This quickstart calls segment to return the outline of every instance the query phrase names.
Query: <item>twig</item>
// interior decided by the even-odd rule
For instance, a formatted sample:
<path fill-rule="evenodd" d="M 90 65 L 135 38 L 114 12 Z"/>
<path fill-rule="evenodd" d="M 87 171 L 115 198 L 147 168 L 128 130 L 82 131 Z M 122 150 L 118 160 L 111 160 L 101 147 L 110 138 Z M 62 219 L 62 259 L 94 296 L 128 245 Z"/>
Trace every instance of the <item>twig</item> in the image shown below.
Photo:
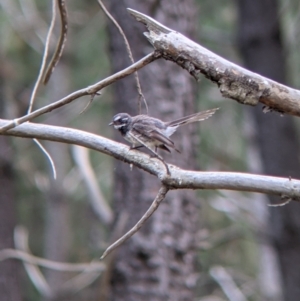
<path fill-rule="evenodd" d="M 103 269 L 92 268 L 88 264 L 85 269 L 79 270 L 81 273 L 77 275 L 61 285 L 60 287 L 55 290 L 52 289 L 47 282 L 44 276 L 36 264 L 34 263 L 23 261 L 26 271 L 29 277 L 36 288 L 42 295 L 48 298 L 52 298 L 57 297 L 60 295 L 65 295 L 68 293 L 73 293 L 78 291 L 84 288 L 96 280 L 103 271 Z M 28 234 L 27 229 L 21 226 L 17 226 L 15 230 L 15 235 L 14 235 L 16 247 L 23 251 L 27 255 L 31 256 L 28 244 Z M 50 260 L 43 260 L 46 261 Z"/>
<path fill-rule="evenodd" d="M 285 201 L 278 204 L 268 204 L 268 207 L 281 207 L 285 206 L 291 202 L 292 200 L 293 199 L 289 197 L 285 198 L 287 197 L 283 198 L 287 200 L 283 200 Z"/>
<path fill-rule="evenodd" d="M 130 50 L 130 46 L 125 34 L 122 29 L 121 27 L 115 19 L 109 12 L 106 8 L 101 0 L 98 0 L 98 2 L 104 12 L 107 16 L 114 24 L 119 31 L 124 40 L 126 46 L 127 52 L 132 64 L 134 63 L 134 61 L 131 49 Z M 139 96 L 138 101 L 138 111 L 140 115 L 141 113 L 141 101 L 142 99 L 145 105 L 147 114 L 148 114 L 148 106 L 145 98 L 142 92 L 138 74 L 137 70 L 134 74 L 137 88 Z"/>
<path fill-rule="evenodd" d="M 34 86 L 31 96 L 28 109 L 27 114 L 31 114 L 33 106 L 38 88 L 39 88 L 45 68 L 48 54 L 49 50 L 50 40 L 52 35 L 55 22 L 56 14 L 56 0 L 52 0 L 52 17 L 49 29 L 47 34 L 42 61 L 38 76 L 38 77 Z M 55 180 L 56 178 L 56 171 L 55 166 L 53 160 L 50 155 L 37 139 L 34 139 L 34 141 L 46 156 L 48 159 L 50 163 L 53 172 L 53 176 Z"/>
<path fill-rule="evenodd" d="M 53 178 L 56 179 L 57 175 L 55 165 L 53 160 L 51 156 L 48 152 L 38 140 L 34 138 L 33 141 L 35 142 L 45 155 L 49 161 L 52 171 L 53 175 Z"/>
<path fill-rule="evenodd" d="M 25 252 L 13 249 L 4 249 L 0 251 L 0 262 L 9 259 L 17 259 L 29 263 L 45 267 L 46 268 L 58 271 L 76 272 L 81 271 L 90 271 L 94 270 L 103 271 L 105 268 L 105 264 L 101 262 L 96 262 L 77 264 L 68 263 L 62 262 L 58 262 L 49 260 L 35 256 L 29 254 Z"/>
<path fill-rule="evenodd" d="M 38 266 L 34 264 L 23 261 L 23 264 L 28 276 L 37 290 L 44 296 L 51 297 L 52 295 L 52 291 L 47 281 Z M 21 251 L 25 252 L 29 255 L 31 255 L 31 252 L 29 248 L 28 241 L 28 232 L 26 228 L 22 226 L 16 226 L 14 232 L 14 237 L 15 247 Z"/>
<path fill-rule="evenodd" d="M 41 115 L 51 111 L 65 105 L 82 96 L 95 94 L 98 91 L 118 80 L 123 78 L 131 74 L 137 70 L 142 68 L 160 57 L 160 53 L 154 52 L 149 54 L 137 62 L 126 68 L 100 81 L 95 84 L 80 90 L 76 91 L 61 99 L 48 105 L 36 110 L 31 113 L 21 117 L 8 122 L 0 128 L 0 133 L 4 133 L 4 132 L 17 126 L 23 123 L 31 120 Z"/>
<path fill-rule="evenodd" d="M 150 217 L 158 207 L 161 202 L 165 197 L 169 189 L 168 190 L 167 186 L 163 185 L 159 190 L 158 194 L 149 208 L 139 221 L 138 221 L 134 227 L 133 227 L 124 235 L 114 243 L 107 248 L 101 257 L 100 260 L 104 259 L 105 257 L 115 249 L 122 244 L 129 238 L 139 230 Z"/>
<path fill-rule="evenodd" d="M 52 17 L 49 29 L 47 35 L 45 43 L 44 51 L 42 59 L 42 61 L 38 76 L 32 92 L 28 109 L 27 114 L 31 113 L 38 88 L 40 85 L 45 68 L 48 54 L 49 50 L 50 41 L 52 34 L 55 22 L 56 14 L 56 0 L 52 0 Z"/>
<path fill-rule="evenodd" d="M 99 286 L 99 293 L 98 300 L 100 301 L 104 301 L 109 300 L 111 285 L 110 285 L 112 277 L 114 266 L 116 255 L 116 251 L 111 253 L 110 254 L 110 255 L 106 257 L 105 262 L 106 268 L 101 277 L 100 283 Z M 117 238 L 121 236 L 127 223 L 129 216 L 129 215 L 126 211 L 122 211 L 117 220 L 115 224 L 109 239 L 109 244 L 113 243 Z"/>
<path fill-rule="evenodd" d="M 60 14 L 61 24 L 61 28 L 60 37 L 55 51 L 46 71 L 45 74 L 43 81 L 44 84 L 47 84 L 54 69 L 58 63 L 62 55 L 67 38 L 68 24 L 67 13 L 65 0 L 58 0 L 58 6 Z M 55 1 L 57 0 L 52 0 Z"/>
<path fill-rule="evenodd" d="M 83 114 L 93 101 L 96 95 L 102 95 L 99 93 L 94 93 L 96 94 L 92 94 L 89 101 L 81 111 L 79 114 L 79 115 Z"/>

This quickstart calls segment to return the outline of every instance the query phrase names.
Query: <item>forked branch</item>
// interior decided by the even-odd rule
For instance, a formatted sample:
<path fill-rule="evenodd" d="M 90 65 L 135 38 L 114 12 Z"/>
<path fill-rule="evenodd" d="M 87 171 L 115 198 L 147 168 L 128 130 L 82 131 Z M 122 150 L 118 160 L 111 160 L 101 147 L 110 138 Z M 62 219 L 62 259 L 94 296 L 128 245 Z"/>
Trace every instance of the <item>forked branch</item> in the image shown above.
<path fill-rule="evenodd" d="M 97 135 L 75 129 L 32 123 L 27 123 L 19 126 L 6 132 L 5 135 L 16 136 L 26 138 L 35 138 L 60 142 L 80 145 L 106 154 L 142 169 L 155 176 L 165 185 L 170 189 L 219 189 L 249 192 L 254 192 L 277 195 L 286 200 L 289 198 L 293 200 L 300 200 L 300 180 L 294 179 L 234 172 L 205 172 L 185 170 L 173 165 L 169 165 L 170 176 L 166 172 L 165 165 L 159 160 L 155 158 L 151 158 L 148 154 L 135 150 L 130 150 L 128 146 Z M 7 121 L 0 119 L 0 126 L 6 125 Z"/>
<path fill-rule="evenodd" d="M 157 195 L 149 208 L 139 221 L 124 235 L 106 249 L 100 259 L 104 259 L 105 257 L 119 246 L 122 244 L 139 230 L 151 216 L 158 207 L 165 197 L 169 189 L 168 190 L 167 186 L 163 185 L 159 190 L 158 194 Z"/>
<path fill-rule="evenodd" d="M 127 76 L 142 68 L 160 57 L 160 54 L 154 52 L 146 56 L 130 66 L 102 80 L 92 85 L 80 90 L 74 92 L 61 99 L 41 108 L 36 110 L 31 113 L 16 119 L 8 121 L 0 127 L 0 133 L 4 133 L 6 131 L 35 118 L 46 113 L 63 106 L 83 96 L 89 95 L 93 95 L 105 87 L 108 86 L 114 82 Z"/>

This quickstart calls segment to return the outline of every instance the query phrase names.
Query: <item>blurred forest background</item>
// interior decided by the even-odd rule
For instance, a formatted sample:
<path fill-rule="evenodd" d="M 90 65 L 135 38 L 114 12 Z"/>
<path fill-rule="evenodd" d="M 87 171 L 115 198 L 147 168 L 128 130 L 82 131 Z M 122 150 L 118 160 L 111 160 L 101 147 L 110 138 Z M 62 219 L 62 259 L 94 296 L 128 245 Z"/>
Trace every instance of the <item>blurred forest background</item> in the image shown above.
<path fill-rule="evenodd" d="M 28 276 L 29 266 L 24 266 L 21 261 L 11 260 L 0 262 L 0 301 L 37 300 L 190 300 L 213 301 L 229 300 L 276 301 L 297 301 L 300 295 L 300 207 L 296 202 L 283 207 L 268 207 L 267 203 L 280 203 L 279 199 L 256 194 L 219 191 L 178 192 L 174 191 L 143 230 L 130 240 L 105 262 L 107 269 L 68 288 L 68 281 L 77 274 L 42 268 Z M 53 180 L 48 160 L 31 139 L 0 137 L 0 249 L 15 248 L 26 250 L 37 256 L 61 262 L 86 263 L 99 258 L 105 248 L 138 220 L 146 210 L 157 192 L 153 178 L 135 169 L 131 172 L 127 164 L 112 161 L 111 157 L 89 150 L 91 163 L 100 190 L 99 194 L 110 207 L 109 214 L 114 214 L 113 221 L 101 217 L 84 181 L 82 159 L 85 155 L 72 146 L 51 142 L 42 142 L 53 158 L 57 171 L 57 181 Z M 220 106 L 218 113 L 207 121 L 193 127 L 182 129 L 173 137 L 183 154 L 166 155 L 167 162 L 174 162 L 183 168 L 220 171 L 241 171 L 299 178 L 299 146 L 298 141 L 299 121 L 276 113 L 262 114 L 262 108 L 244 107 L 231 100 L 222 99 L 216 86 L 204 78 L 197 83 L 183 70 L 171 63 L 160 61 L 140 71 L 142 89 L 148 102 L 150 115 L 168 120 L 202 110 Z M 125 31 L 131 45 L 135 61 L 153 50 L 142 34 L 146 29 L 127 14 L 126 7 L 136 9 L 149 15 L 173 29 L 181 32 L 212 51 L 229 60 L 275 80 L 296 88 L 300 87 L 300 6 L 297 0 L 175 1 L 123 1 L 112 0 L 104 3 Z M 41 107 L 100 80 L 130 64 L 121 36 L 101 9 L 97 1 L 76 1 L 67 2 L 69 29 L 66 49 L 47 86 L 40 86 L 34 109 Z M 0 114 L 2 119 L 12 119 L 26 114 L 31 93 L 39 71 L 45 40 L 51 17 L 51 1 L 19 0 L 0 0 Z M 90 99 L 86 96 L 33 121 L 76 128 L 123 141 L 108 125 L 115 112 L 126 111 L 137 115 L 137 95 L 132 75 L 102 91 L 84 113 L 80 114 Z M 51 46 L 52 53 L 60 31 L 60 24 L 57 19 Z M 127 225 L 118 230 L 123 211 L 127 211 Z M 172 247 L 175 255 L 170 259 Z"/>

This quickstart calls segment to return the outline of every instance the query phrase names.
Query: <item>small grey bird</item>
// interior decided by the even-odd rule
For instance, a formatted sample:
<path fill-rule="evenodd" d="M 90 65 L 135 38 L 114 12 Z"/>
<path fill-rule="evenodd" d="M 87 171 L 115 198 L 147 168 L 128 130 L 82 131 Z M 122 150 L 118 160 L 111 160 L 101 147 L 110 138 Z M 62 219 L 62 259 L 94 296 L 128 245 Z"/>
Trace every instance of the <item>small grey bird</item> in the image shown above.
<path fill-rule="evenodd" d="M 113 125 L 115 129 L 119 130 L 119 131 L 124 138 L 132 144 L 131 149 L 136 149 L 145 146 L 157 154 L 157 147 L 166 151 L 171 152 L 169 148 L 171 148 L 179 152 L 175 147 L 173 141 L 169 138 L 177 129 L 180 126 L 194 122 L 205 120 L 212 116 L 219 108 L 209 110 L 200 112 L 169 122 L 165 122 L 159 119 L 151 117 L 147 115 L 138 115 L 133 117 L 126 113 L 120 113 L 114 116 L 112 122 L 108 125 Z"/>

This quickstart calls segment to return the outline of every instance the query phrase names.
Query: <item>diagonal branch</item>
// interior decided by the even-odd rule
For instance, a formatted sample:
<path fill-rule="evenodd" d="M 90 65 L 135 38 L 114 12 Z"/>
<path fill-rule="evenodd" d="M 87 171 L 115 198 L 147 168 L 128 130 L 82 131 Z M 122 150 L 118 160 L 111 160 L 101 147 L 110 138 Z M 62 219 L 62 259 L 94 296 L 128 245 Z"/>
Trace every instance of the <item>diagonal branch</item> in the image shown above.
<path fill-rule="evenodd" d="M 50 43 L 50 41 L 55 23 L 56 13 L 56 0 L 52 0 L 52 17 L 50 25 L 48 31 L 45 43 L 44 51 L 40 68 L 37 80 L 36 81 L 33 90 L 31 94 L 29 105 L 27 113 L 31 113 L 37 92 L 38 89 L 42 80 L 42 78 L 44 71 L 46 67 L 46 63 L 48 55 Z"/>
<path fill-rule="evenodd" d="M 272 109 L 284 113 L 300 116 L 300 91 L 281 84 L 255 73 L 247 70 L 235 64 L 228 61 L 196 43 L 179 33 L 170 29 L 148 16 L 132 9 L 128 9 L 129 13 L 138 21 L 146 25 L 149 31 L 145 35 L 156 51 L 161 52 L 164 58 L 174 62 L 186 70 L 198 80 L 201 72 L 210 80 L 218 85 L 221 93 L 224 97 L 231 98 L 243 104 L 257 105 L 259 102 Z"/>
<path fill-rule="evenodd" d="M 151 157 L 147 154 L 134 150 L 130 150 L 128 146 L 94 134 L 79 130 L 70 128 L 31 123 L 26 123 L 8 131 L 5 135 L 15 136 L 27 138 L 35 138 L 79 145 L 98 151 L 135 166 L 146 171 L 151 174 L 156 176 L 160 181 L 170 189 L 219 189 L 250 192 L 254 192 L 277 195 L 285 199 L 290 198 L 294 200 L 300 200 L 300 180 L 279 177 L 259 175 L 236 172 L 205 172 L 185 170 L 173 165 L 169 165 L 170 175 L 167 175 L 164 164 L 159 160 Z M 0 119 L 0 126 L 6 125 L 7 121 Z"/>
<path fill-rule="evenodd" d="M 160 57 L 160 54 L 154 52 L 147 55 L 135 63 L 124 69 L 86 88 L 76 91 L 61 99 L 55 102 L 36 110 L 31 113 L 19 118 L 13 120 L 8 122 L 0 128 L 0 133 L 4 133 L 6 131 L 46 113 L 63 106 L 73 101 L 74 100 L 86 95 L 94 95 L 100 90 L 116 81 L 125 77 L 131 74 L 147 65 Z"/>
<path fill-rule="evenodd" d="M 34 264 L 23 261 L 23 264 L 28 276 L 35 287 L 38 291 L 40 293 L 45 296 L 49 297 L 53 294 L 52 293 L 51 289 L 47 281 L 38 266 Z M 28 232 L 26 228 L 22 226 L 16 226 L 14 232 L 14 239 L 15 245 L 18 250 L 23 252 L 26 254 L 31 255 L 31 252 L 29 248 L 28 239 Z"/>
<path fill-rule="evenodd" d="M 58 0 L 58 6 L 60 14 L 61 24 L 61 28 L 60 37 L 56 48 L 52 58 L 45 73 L 45 75 L 43 81 L 44 84 L 47 84 L 52 74 L 62 55 L 66 42 L 67 39 L 68 23 L 67 13 L 65 0 Z"/>
<path fill-rule="evenodd" d="M 124 235 L 106 249 L 100 259 L 102 260 L 103 259 L 110 253 L 132 236 L 140 229 L 156 210 L 165 197 L 169 189 L 164 185 L 159 189 L 159 191 L 157 195 L 151 205 L 146 212 L 138 222 Z"/>
<path fill-rule="evenodd" d="M 98 2 L 104 12 L 107 16 L 113 23 L 116 27 L 120 33 L 124 41 L 127 51 L 130 60 L 133 65 L 134 61 L 131 49 L 127 38 L 121 27 L 115 19 L 109 12 L 106 8 L 101 0 L 98 0 Z M 139 79 L 138 73 L 137 70 L 134 74 L 136 83 L 137 90 L 139 95 L 138 104 L 138 111 L 140 115 L 141 113 L 141 101 L 142 99 L 145 105 L 147 114 L 148 114 L 148 106 L 145 98 L 142 92 L 142 91 Z"/>

